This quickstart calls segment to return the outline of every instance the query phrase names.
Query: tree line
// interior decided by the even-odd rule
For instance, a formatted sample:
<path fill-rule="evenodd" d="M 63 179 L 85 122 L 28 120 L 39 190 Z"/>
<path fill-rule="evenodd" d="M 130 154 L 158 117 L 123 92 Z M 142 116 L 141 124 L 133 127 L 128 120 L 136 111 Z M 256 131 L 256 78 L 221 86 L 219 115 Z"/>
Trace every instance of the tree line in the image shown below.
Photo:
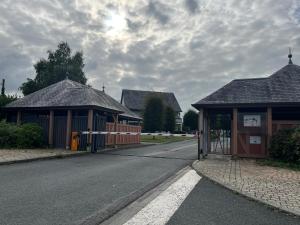
<path fill-rule="evenodd" d="M 146 102 L 145 108 L 143 116 L 143 129 L 148 132 L 164 131 L 173 133 L 176 129 L 176 114 L 174 110 L 170 107 L 164 105 L 162 99 L 158 97 L 152 96 Z M 196 112 L 192 110 L 188 110 L 190 111 L 186 112 L 183 118 L 183 130 L 188 132 L 191 131 L 196 131 L 198 127 L 198 116 Z"/>

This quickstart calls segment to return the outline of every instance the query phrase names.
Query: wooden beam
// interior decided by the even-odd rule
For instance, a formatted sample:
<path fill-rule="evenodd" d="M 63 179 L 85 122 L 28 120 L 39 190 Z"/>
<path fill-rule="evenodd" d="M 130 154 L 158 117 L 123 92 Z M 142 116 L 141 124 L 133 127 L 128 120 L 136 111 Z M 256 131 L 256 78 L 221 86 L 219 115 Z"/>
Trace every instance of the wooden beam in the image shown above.
<path fill-rule="evenodd" d="M 235 108 L 233 110 L 233 115 L 232 132 L 232 154 L 235 156 L 237 156 L 238 152 L 237 150 L 238 146 L 238 140 L 237 142 L 238 134 L 238 125 L 237 127 L 238 119 L 238 110 L 239 109 Z"/>
<path fill-rule="evenodd" d="M 198 122 L 198 127 L 200 134 L 200 151 L 201 155 L 203 153 L 204 143 L 204 109 L 200 109 L 199 111 Z"/>
<path fill-rule="evenodd" d="M 88 112 L 88 123 L 87 127 L 89 131 L 93 131 L 93 109 L 90 109 Z M 92 142 L 92 135 L 89 135 L 88 142 L 88 144 L 91 144 Z"/>
<path fill-rule="evenodd" d="M 269 107 L 267 109 L 267 148 L 269 148 L 272 136 L 272 109 L 273 108 Z"/>
<path fill-rule="evenodd" d="M 113 114 L 114 126 L 114 132 L 117 132 L 119 130 L 117 129 L 118 123 L 118 114 L 114 115 Z M 116 149 L 117 143 L 117 135 L 114 135 L 114 146 Z"/>
<path fill-rule="evenodd" d="M 18 111 L 17 114 L 17 125 L 20 125 L 21 123 L 21 111 Z"/>
<path fill-rule="evenodd" d="M 48 142 L 50 147 L 53 147 L 53 139 L 54 123 L 54 112 L 52 109 L 49 114 L 49 132 L 48 136 L 49 134 L 48 139 L 49 137 Z"/>
<path fill-rule="evenodd" d="M 72 121 L 72 110 L 68 110 L 67 115 L 67 120 L 66 135 L 66 149 L 69 150 L 70 148 L 71 137 Z"/>

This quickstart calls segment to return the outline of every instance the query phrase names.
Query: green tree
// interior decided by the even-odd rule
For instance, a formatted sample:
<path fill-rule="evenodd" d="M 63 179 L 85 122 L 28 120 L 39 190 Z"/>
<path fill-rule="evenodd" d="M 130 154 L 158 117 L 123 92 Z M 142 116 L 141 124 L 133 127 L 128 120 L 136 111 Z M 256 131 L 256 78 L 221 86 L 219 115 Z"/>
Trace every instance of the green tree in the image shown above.
<path fill-rule="evenodd" d="M 4 106 L 13 101 L 17 99 L 17 97 L 12 95 L 0 95 L 0 107 Z"/>
<path fill-rule="evenodd" d="M 69 46 L 66 42 L 62 42 L 58 44 L 57 50 L 53 51 L 48 50 L 48 59 L 40 59 L 34 66 L 36 73 L 36 75 L 34 79 L 27 78 L 27 81 L 22 84 L 20 88 L 24 95 L 27 95 L 50 85 L 65 79 L 67 77 L 72 80 L 76 81 L 83 84 L 86 84 L 87 80 L 83 71 L 84 64 L 83 59 L 83 52 L 76 52 L 73 56 L 71 50 Z"/>
<path fill-rule="evenodd" d="M 155 97 L 151 97 L 147 100 L 144 114 L 144 130 L 150 132 L 160 131 L 163 129 L 164 115 L 164 108 L 163 103 L 161 98 Z"/>
<path fill-rule="evenodd" d="M 174 110 L 170 107 L 166 107 L 165 112 L 165 121 L 164 125 L 165 127 L 165 131 L 170 132 L 174 132 L 176 124 L 176 118 Z"/>
<path fill-rule="evenodd" d="M 186 131 L 193 131 L 198 129 L 198 115 L 195 111 L 191 110 L 190 110 L 184 114 L 183 121 L 183 126 Z"/>

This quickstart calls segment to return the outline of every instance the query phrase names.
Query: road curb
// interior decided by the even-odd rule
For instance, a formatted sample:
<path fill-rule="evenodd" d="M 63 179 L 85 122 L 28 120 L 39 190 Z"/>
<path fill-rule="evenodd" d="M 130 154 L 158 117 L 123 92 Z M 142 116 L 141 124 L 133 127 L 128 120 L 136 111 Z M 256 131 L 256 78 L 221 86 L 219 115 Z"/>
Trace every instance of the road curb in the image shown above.
<path fill-rule="evenodd" d="M 266 206 L 274 210 L 277 210 L 284 213 L 288 214 L 292 216 L 299 217 L 300 219 L 300 215 L 299 213 L 294 211 L 295 210 L 289 210 L 281 208 L 268 202 L 254 197 L 250 195 L 246 194 L 235 188 L 229 185 L 227 185 L 212 178 L 204 174 L 196 168 L 195 168 L 194 164 L 195 164 L 200 161 L 197 160 L 192 163 L 192 167 L 200 176 L 204 177 L 209 180 L 216 184 L 221 186 L 235 193 L 248 199 L 249 200 L 257 202 Z"/>
<path fill-rule="evenodd" d="M 20 163 L 24 163 L 28 162 L 39 161 L 55 159 L 59 159 L 73 157 L 77 157 L 85 155 L 86 155 L 90 152 L 83 152 L 81 153 L 73 154 L 59 155 L 55 155 L 43 157 L 30 158 L 28 159 L 15 160 L 0 162 L 0 166 L 3 165 L 8 165 Z"/>
<path fill-rule="evenodd" d="M 69 158 L 74 157 L 78 157 L 91 154 L 99 154 L 104 153 L 111 152 L 115 150 L 120 150 L 134 148 L 141 148 L 151 146 L 153 146 L 153 144 L 148 144 L 144 145 L 136 145 L 124 146 L 120 146 L 117 148 L 108 148 L 98 152 L 94 153 L 84 151 L 80 152 L 80 151 L 75 154 L 61 154 L 48 156 L 42 157 L 37 157 L 33 158 L 16 160 L 12 160 L 8 161 L 0 162 L 0 166 L 5 165 L 9 165 L 13 164 L 30 162 L 47 160 L 58 159 Z"/>
<path fill-rule="evenodd" d="M 124 208 L 138 199 L 148 192 L 155 188 L 171 177 L 178 172 L 183 169 L 181 168 L 175 171 L 167 173 L 163 175 L 156 180 L 138 190 L 135 191 L 117 200 L 109 205 L 105 208 L 97 212 L 85 219 L 78 224 L 82 225 L 97 225 L 102 223 Z"/>

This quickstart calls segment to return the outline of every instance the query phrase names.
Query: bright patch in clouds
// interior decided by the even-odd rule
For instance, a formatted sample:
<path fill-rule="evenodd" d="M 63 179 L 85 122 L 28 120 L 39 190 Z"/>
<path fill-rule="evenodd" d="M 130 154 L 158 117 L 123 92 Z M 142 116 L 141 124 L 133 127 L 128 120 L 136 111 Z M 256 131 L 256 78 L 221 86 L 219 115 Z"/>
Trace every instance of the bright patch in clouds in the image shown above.
<path fill-rule="evenodd" d="M 172 1 L 154 0 L 74 0 L 62 1 L 34 0 L 30 1 L 14 0 L 2 0 L 0 6 L 0 78 L 5 77 L 8 92 L 16 92 L 21 84 L 28 77 L 34 77 L 33 63 L 43 57 L 47 57 L 46 51 L 50 49 L 54 50 L 60 41 L 67 41 L 73 50 L 82 50 L 85 58 L 85 72 L 92 86 L 100 89 L 105 84 L 107 93 L 119 100 L 122 88 L 128 88 L 174 92 L 184 110 L 189 109 L 190 105 L 235 78 L 260 77 L 268 75 L 287 64 L 288 47 L 292 47 L 294 63 L 300 64 L 300 0 L 176 0 Z"/>
<path fill-rule="evenodd" d="M 112 10 L 108 12 L 108 17 L 107 15 L 104 21 L 105 28 L 108 35 L 114 37 L 118 35 L 122 35 L 122 34 L 127 28 L 127 22 L 125 18 L 125 15 L 126 14 L 117 12 L 117 11 Z"/>

